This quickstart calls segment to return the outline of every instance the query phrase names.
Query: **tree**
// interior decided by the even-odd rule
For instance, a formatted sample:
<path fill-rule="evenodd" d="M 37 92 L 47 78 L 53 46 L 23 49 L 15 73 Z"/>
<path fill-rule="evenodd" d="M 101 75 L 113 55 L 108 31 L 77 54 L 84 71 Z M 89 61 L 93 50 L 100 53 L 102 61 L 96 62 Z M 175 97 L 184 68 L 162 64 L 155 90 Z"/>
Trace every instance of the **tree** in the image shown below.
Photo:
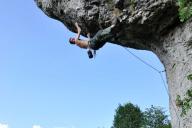
<path fill-rule="evenodd" d="M 143 114 L 138 106 L 136 106 L 131 103 L 128 103 L 124 105 L 119 105 L 117 109 L 116 108 L 116 113 L 114 117 L 113 126 L 113 128 L 141 128 L 141 127 L 143 124 Z"/>
<path fill-rule="evenodd" d="M 171 128 L 170 122 L 167 115 L 165 113 L 164 109 L 161 107 L 157 107 L 151 106 L 151 108 L 147 108 L 145 112 L 144 113 L 144 117 L 145 127 L 148 128 Z"/>
<path fill-rule="evenodd" d="M 151 106 L 151 107 L 146 109 L 145 112 L 142 112 L 138 106 L 132 104 L 132 103 L 128 103 L 124 105 L 119 105 L 117 109 L 116 110 L 116 114 L 115 114 L 112 128 L 171 128 L 171 124 L 169 118 L 168 120 L 168 115 L 167 115 L 162 107 L 157 107 Z"/>

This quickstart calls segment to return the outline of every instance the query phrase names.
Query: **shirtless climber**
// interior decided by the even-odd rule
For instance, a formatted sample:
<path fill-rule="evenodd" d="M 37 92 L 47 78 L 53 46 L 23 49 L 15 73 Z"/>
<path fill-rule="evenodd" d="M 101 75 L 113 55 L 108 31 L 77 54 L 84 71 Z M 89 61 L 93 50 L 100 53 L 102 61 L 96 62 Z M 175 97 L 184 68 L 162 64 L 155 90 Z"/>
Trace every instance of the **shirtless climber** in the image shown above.
<path fill-rule="evenodd" d="M 75 44 L 81 48 L 88 49 L 89 49 L 88 52 L 89 58 L 93 58 L 93 56 L 91 50 L 91 49 L 93 50 L 97 50 L 102 47 L 103 47 L 103 46 L 106 42 L 111 40 L 114 36 L 114 32 L 113 34 L 112 29 L 113 29 L 115 25 L 111 25 L 111 26 L 105 29 L 101 30 L 99 30 L 93 38 L 90 38 L 90 33 L 87 34 L 87 38 L 88 36 L 89 40 L 82 40 L 78 39 L 80 38 L 81 29 L 76 21 L 75 25 L 78 33 L 77 34 L 76 38 L 70 38 L 69 41 L 71 44 Z"/>
<path fill-rule="evenodd" d="M 122 30 L 121 29 L 122 22 L 126 20 L 126 17 L 122 18 L 119 17 L 121 17 L 121 13 L 120 13 L 123 8 L 124 4 L 124 0 L 116 0 L 115 5 L 115 7 L 113 13 L 112 24 L 111 26 L 101 30 L 99 30 L 93 38 L 90 38 L 90 33 L 87 34 L 87 38 L 88 36 L 89 40 L 82 40 L 78 39 L 80 38 L 81 29 L 76 21 L 75 26 L 77 30 L 77 34 L 76 38 L 70 38 L 69 41 L 71 44 L 75 44 L 81 48 L 89 49 L 88 52 L 89 58 L 93 58 L 92 51 L 90 50 L 97 50 L 102 47 L 103 47 L 106 42 L 114 41 L 114 39 L 118 38 L 118 32 Z"/>

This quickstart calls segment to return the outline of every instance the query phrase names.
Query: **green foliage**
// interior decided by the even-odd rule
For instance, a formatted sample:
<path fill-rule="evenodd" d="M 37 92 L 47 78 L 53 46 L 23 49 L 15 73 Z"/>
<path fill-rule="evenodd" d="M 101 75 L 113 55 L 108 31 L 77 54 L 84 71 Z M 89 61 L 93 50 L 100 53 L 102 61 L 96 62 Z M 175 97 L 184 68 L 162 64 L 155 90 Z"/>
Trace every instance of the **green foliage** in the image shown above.
<path fill-rule="evenodd" d="M 151 108 L 147 108 L 145 112 L 144 113 L 145 127 L 148 128 L 171 128 L 171 125 L 169 119 L 168 121 L 168 117 L 165 113 L 164 109 L 160 107 L 157 107 L 151 106 Z"/>
<path fill-rule="evenodd" d="M 163 128 L 172 128 L 170 121 L 169 123 L 164 125 L 164 126 L 161 127 Z"/>
<path fill-rule="evenodd" d="M 177 95 L 176 101 L 176 105 L 182 109 L 181 114 L 182 117 L 186 115 L 188 111 L 192 108 L 192 89 L 191 89 L 187 90 L 185 97 L 182 99 L 181 99 L 180 95 Z"/>
<path fill-rule="evenodd" d="M 133 103 L 128 103 L 123 106 L 121 105 L 120 104 L 116 110 L 116 114 L 115 114 L 112 128 L 171 128 L 171 125 L 169 119 L 168 121 L 168 117 L 165 113 L 164 109 L 160 107 L 158 107 L 150 106 L 152 107 L 145 110 L 147 111 L 143 112 L 141 111 L 139 107 L 132 104 Z"/>
<path fill-rule="evenodd" d="M 190 0 L 178 0 L 179 10 L 179 17 L 181 22 L 183 22 L 189 19 L 192 15 L 192 1 Z"/>
<path fill-rule="evenodd" d="M 176 106 L 180 106 L 183 105 L 183 101 L 181 99 L 180 95 L 177 95 L 176 100 Z"/>
<path fill-rule="evenodd" d="M 176 66 L 175 62 L 172 67 L 173 70 Z"/>
<path fill-rule="evenodd" d="M 115 128 L 141 128 L 143 123 L 143 115 L 139 107 L 132 104 L 133 103 L 129 103 L 124 105 L 118 105 L 120 106 L 116 109 L 116 113 L 114 117 L 113 126 Z"/>
<path fill-rule="evenodd" d="M 189 74 L 187 77 L 188 80 L 192 80 L 192 74 Z"/>
<path fill-rule="evenodd" d="M 112 9 L 114 6 L 113 0 L 106 0 L 105 2 L 107 3 L 108 7 Z"/>
<path fill-rule="evenodd" d="M 133 12 L 135 10 L 135 6 L 136 6 L 135 0 L 130 0 L 130 7 Z"/>

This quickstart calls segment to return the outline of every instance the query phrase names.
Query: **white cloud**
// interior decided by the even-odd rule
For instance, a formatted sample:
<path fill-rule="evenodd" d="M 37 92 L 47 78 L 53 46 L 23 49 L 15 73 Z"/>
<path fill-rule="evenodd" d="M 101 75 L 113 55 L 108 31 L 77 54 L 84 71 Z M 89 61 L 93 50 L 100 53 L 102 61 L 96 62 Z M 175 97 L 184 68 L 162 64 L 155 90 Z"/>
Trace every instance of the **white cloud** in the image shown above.
<path fill-rule="evenodd" d="M 33 125 L 33 127 L 31 128 L 43 128 L 39 125 Z M 1 128 L 1 127 L 0 126 L 0 128 Z"/>
<path fill-rule="evenodd" d="M 1 124 L 0 122 L 0 128 L 8 128 L 8 124 Z"/>

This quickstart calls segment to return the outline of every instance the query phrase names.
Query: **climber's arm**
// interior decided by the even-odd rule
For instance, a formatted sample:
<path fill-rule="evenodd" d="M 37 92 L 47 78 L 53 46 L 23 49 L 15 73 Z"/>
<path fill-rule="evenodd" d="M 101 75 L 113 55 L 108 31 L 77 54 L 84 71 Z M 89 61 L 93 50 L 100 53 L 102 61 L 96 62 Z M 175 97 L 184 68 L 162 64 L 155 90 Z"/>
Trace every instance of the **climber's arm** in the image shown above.
<path fill-rule="evenodd" d="M 81 29 L 76 21 L 75 25 L 77 30 L 77 33 L 76 40 L 79 40 L 81 31 Z"/>
<path fill-rule="evenodd" d="M 81 48 L 82 48 L 86 49 L 88 46 L 88 41 L 84 40 L 80 40 L 79 37 L 80 39 L 81 29 L 79 26 L 77 22 L 76 21 L 75 26 L 77 30 L 77 35 L 75 39 L 75 44 Z"/>
<path fill-rule="evenodd" d="M 82 48 L 86 49 L 88 46 L 88 41 L 86 40 L 82 40 L 78 39 L 80 38 L 81 29 L 76 21 L 75 25 L 77 30 L 77 35 L 75 39 L 75 44 L 81 48 Z"/>

